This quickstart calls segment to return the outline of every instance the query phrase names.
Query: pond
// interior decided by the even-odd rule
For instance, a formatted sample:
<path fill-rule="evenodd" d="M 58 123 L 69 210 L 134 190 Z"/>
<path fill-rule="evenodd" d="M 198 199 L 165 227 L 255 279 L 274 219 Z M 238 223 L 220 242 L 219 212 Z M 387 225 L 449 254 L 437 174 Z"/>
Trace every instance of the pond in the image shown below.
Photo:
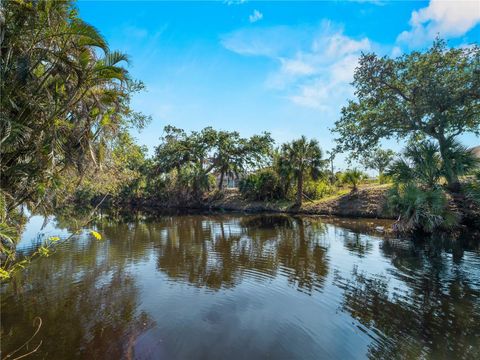
<path fill-rule="evenodd" d="M 105 237 L 99 241 L 85 234 L 62 244 L 50 257 L 37 259 L 29 268 L 1 287 L 1 304 L 2 358 L 25 343 L 35 333 L 34 318 L 41 317 L 42 325 L 37 335 L 15 357 L 41 345 L 29 358 L 48 359 L 348 359 L 382 358 L 473 359 L 480 355 L 480 250 L 474 239 L 427 239 L 414 241 L 382 238 L 381 234 L 368 234 L 364 222 L 279 215 L 182 215 L 162 216 L 154 220 L 125 222 L 103 221 L 94 227 Z M 24 241 L 24 251 L 30 246 Z M 66 232 L 58 226 L 58 233 Z"/>

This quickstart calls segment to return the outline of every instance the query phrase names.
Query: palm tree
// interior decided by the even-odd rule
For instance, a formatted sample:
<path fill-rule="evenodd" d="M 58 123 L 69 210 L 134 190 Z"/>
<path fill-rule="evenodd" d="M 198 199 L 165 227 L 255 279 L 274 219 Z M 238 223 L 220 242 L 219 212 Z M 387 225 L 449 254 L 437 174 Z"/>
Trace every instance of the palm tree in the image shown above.
<path fill-rule="evenodd" d="M 0 148 L 2 161 L 0 170 L 2 191 L 7 195 L 7 212 L 23 203 L 30 202 L 43 206 L 46 193 L 52 194 L 62 171 L 73 166 L 82 172 L 86 162 L 92 160 L 96 163 L 102 147 L 118 134 L 121 127 L 134 123 L 141 123 L 144 118 L 129 108 L 130 93 L 142 89 L 142 84 L 131 80 L 122 65 L 127 59 L 124 54 L 109 51 L 107 43 L 96 29 L 79 18 L 71 1 L 48 1 L 40 0 L 20 2 L 9 1 L 2 3 L 2 15 L 6 18 L 0 34 L 1 48 L 1 96 Z"/>
<path fill-rule="evenodd" d="M 393 213 L 400 214 L 398 226 L 404 230 L 421 229 L 430 232 L 439 227 L 450 227 L 458 221 L 458 215 L 449 209 L 445 189 L 457 191 L 459 189 L 452 189 L 452 183 L 447 180 L 467 174 L 478 167 L 479 163 L 472 151 L 451 138 L 448 143 L 449 164 L 445 167 L 445 160 L 441 156 L 439 146 L 432 141 L 423 141 L 410 145 L 405 149 L 403 158 L 394 162 L 389 171 L 395 181 L 395 186 L 391 189 L 388 201 L 389 206 Z M 474 181 L 465 185 L 466 197 L 474 201 L 478 198 L 478 184 Z M 447 187 L 442 186 L 442 180 L 446 180 Z"/>
<path fill-rule="evenodd" d="M 352 186 L 352 192 L 354 192 L 358 190 L 358 184 L 359 184 L 361 180 L 365 178 L 365 174 L 357 169 L 352 169 L 354 170 L 348 170 L 343 174 L 342 179 L 343 182 L 348 184 Z"/>
<path fill-rule="evenodd" d="M 457 178 L 466 174 L 479 167 L 479 161 L 475 156 L 473 152 L 454 139 L 448 141 L 449 166 L 446 166 L 444 161 L 440 154 L 439 146 L 435 143 L 431 141 L 424 141 L 417 143 L 408 145 L 404 152 L 404 157 L 394 162 L 388 172 L 400 183 L 416 183 L 429 189 L 433 189 L 439 187 L 441 178 Z"/>
<path fill-rule="evenodd" d="M 326 162 L 322 158 L 322 151 L 319 146 L 318 141 L 313 139 L 308 141 L 304 135 L 299 139 L 295 140 L 290 143 L 286 143 L 282 145 L 279 162 L 279 166 L 284 172 L 288 172 L 292 174 L 297 183 L 296 206 L 302 206 L 304 176 L 309 173 L 314 179 L 319 176 Z"/>

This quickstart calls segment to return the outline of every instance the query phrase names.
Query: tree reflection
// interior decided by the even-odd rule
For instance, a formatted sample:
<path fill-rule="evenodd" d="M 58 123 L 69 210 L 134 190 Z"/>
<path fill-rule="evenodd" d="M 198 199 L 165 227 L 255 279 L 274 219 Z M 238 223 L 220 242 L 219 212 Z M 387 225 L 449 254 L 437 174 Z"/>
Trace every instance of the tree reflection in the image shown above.
<path fill-rule="evenodd" d="M 336 273 L 335 284 L 344 290 L 342 309 L 349 313 L 365 327 L 373 332 L 375 340 L 370 347 L 368 357 L 389 359 L 400 358 L 464 359 L 474 359 L 480 352 L 480 302 L 480 289 L 472 285 L 469 276 L 476 273 L 475 262 L 465 264 L 461 267 L 456 267 L 452 262 L 456 260 L 445 255 L 445 246 L 440 252 L 438 242 L 415 245 L 411 242 L 397 241 L 386 241 L 381 248 L 384 254 L 391 259 L 395 269 L 393 278 L 401 281 L 402 286 L 392 286 L 385 277 L 364 274 L 354 267 L 350 277 L 345 278 Z"/>
<path fill-rule="evenodd" d="M 114 262 L 107 254 L 108 243 L 94 241 L 86 241 L 81 244 L 73 242 L 50 258 L 39 258 L 25 273 L 20 273 L 12 282 L 5 286 L 10 287 L 9 296 L 2 296 L 2 309 L 9 309 L 2 313 L 1 325 L 2 335 L 2 351 L 5 355 L 21 346 L 31 335 L 31 321 L 36 316 L 42 317 L 43 325 L 36 339 L 44 342 L 32 358 L 58 358 L 119 359 L 133 352 L 136 338 L 154 325 L 147 313 L 137 311 L 139 294 L 134 279 L 125 269 L 125 258 L 117 258 Z M 82 246 L 84 251 L 67 251 Z"/>
<path fill-rule="evenodd" d="M 243 218 L 224 216 L 212 218 L 192 217 L 185 217 L 170 226 L 167 234 L 158 248 L 158 268 L 173 278 L 182 279 L 197 286 L 205 286 L 213 289 L 228 288 L 234 286 L 243 279 L 246 272 L 253 276 L 274 276 L 280 269 L 286 274 L 290 283 L 305 291 L 311 291 L 315 286 L 321 288 L 328 273 L 328 260 L 326 256 L 325 240 L 320 238 L 325 228 L 321 222 L 285 216 L 266 216 L 248 216 Z"/>
<path fill-rule="evenodd" d="M 329 227 L 316 218 L 281 215 L 203 215 L 162 216 L 151 222 L 136 216 L 122 221 L 101 218 L 93 225 L 105 237 L 101 242 L 88 237 L 80 237 L 64 244 L 52 257 L 40 259 L 8 285 L 2 297 L 2 309 L 8 309 L 2 316 L 2 349 L 5 354 L 21 345 L 31 334 L 31 320 L 40 315 L 44 322 L 40 338 L 45 342 L 36 356 L 40 358 L 112 358 L 135 357 L 135 351 L 145 338 L 146 351 L 156 355 L 153 338 L 155 331 L 145 332 L 155 325 L 147 313 L 141 311 L 139 288 L 136 282 L 149 275 L 152 265 L 165 276 L 156 279 L 160 284 L 165 279 L 211 290 L 230 289 L 243 282 L 256 281 L 263 285 L 269 283 L 262 281 L 275 278 L 284 292 L 286 284 L 308 294 L 330 287 L 321 297 L 323 302 L 340 308 L 357 320 L 362 331 L 372 338 L 368 353 L 370 358 L 475 358 L 480 351 L 480 275 L 478 271 L 478 243 L 475 239 L 451 241 L 437 238 L 415 241 L 394 239 L 382 241 L 357 233 L 358 223 L 346 231 L 347 220 L 343 219 L 341 227 Z M 323 309 L 317 297 L 304 297 L 313 308 Z M 361 270 L 353 265 L 372 270 L 373 275 Z M 353 339 L 343 331 L 345 341 Z M 146 269 L 134 274 L 134 269 Z"/>
<path fill-rule="evenodd" d="M 351 253 L 357 256 L 362 258 L 372 252 L 373 246 L 371 242 L 369 237 L 359 233 L 355 233 L 350 231 L 346 229 L 341 229 L 343 239 L 345 248 Z"/>

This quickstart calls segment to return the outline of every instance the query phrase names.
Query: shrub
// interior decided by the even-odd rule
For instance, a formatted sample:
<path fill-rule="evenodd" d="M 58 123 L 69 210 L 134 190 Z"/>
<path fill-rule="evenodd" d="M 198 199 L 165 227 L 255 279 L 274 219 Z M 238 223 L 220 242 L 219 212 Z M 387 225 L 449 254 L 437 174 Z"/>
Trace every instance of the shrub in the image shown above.
<path fill-rule="evenodd" d="M 345 171 L 342 175 L 342 182 L 351 186 L 352 187 L 352 191 L 357 191 L 358 189 L 358 185 L 362 180 L 366 178 L 366 176 L 364 173 L 357 169 L 352 169 L 354 170 L 349 170 Z"/>
<path fill-rule="evenodd" d="M 389 193 L 387 204 L 390 211 L 399 215 L 397 226 L 399 231 L 407 231 L 422 230 L 426 232 L 432 232 L 438 228 L 447 228 L 455 225 L 458 220 L 455 214 L 448 209 L 448 201 L 444 192 L 440 188 L 429 189 L 424 187 L 420 187 L 412 183 L 400 184 L 391 189 Z"/>
<path fill-rule="evenodd" d="M 324 180 L 316 181 L 312 180 L 308 180 L 304 186 L 304 193 L 308 198 L 315 199 L 320 199 L 329 195 L 334 194 L 335 190 L 329 183 Z"/>
<path fill-rule="evenodd" d="M 239 181 L 239 189 L 243 196 L 252 200 L 270 200 L 282 198 L 282 194 L 279 177 L 276 172 L 271 169 L 264 169 L 248 175 Z"/>
<path fill-rule="evenodd" d="M 390 192 L 388 202 L 390 209 L 400 214 L 399 223 L 400 230 L 408 231 L 417 229 L 432 232 L 437 228 L 447 228 L 454 225 L 459 221 L 458 217 L 449 209 L 446 190 L 457 192 L 460 188 L 460 183 L 455 181 L 460 176 L 471 173 L 478 167 L 478 161 L 471 150 L 467 149 L 454 139 L 450 138 L 447 143 L 449 159 L 443 159 L 438 145 L 432 141 L 427 140 L 408 145 L 403 154 L 404 156 L 393 163 L 389 172 L 395 182 L 395 186 Z M 480 186 L 478 180 L 465 183 L 463 191 L 467 199 L 478 203 Z M 444 179 L 448 179 L 448 189 L 441 184 Z"/>

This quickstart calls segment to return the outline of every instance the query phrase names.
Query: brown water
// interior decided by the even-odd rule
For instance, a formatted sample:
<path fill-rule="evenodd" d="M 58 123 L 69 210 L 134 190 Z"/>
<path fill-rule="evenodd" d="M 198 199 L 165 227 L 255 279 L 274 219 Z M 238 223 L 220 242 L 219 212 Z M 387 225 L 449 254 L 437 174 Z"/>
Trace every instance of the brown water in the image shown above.
<path fill-rule="evenodd" d="M 105 236 L 101 242 L 85 235 L 64 244 L 50 257 L 37 260 L 30 268 L 1 289 L 2 358 L 23 344 L 34 332 L 33 318 L 40 317 L 43 322 L 39 332 L 16 356 L 28 352 L 42 342 L 39 349 L 30 358 L 57 359 L 343 359 L 385 358 L 470 359 L 480 358 L 480 249 L 469 239 L 453 241 L 434 239 L 415 243 L 396 239 L 387 240 L 360 232 L 363 225 L 343 220 L 330 223 L 314 218 L 260 215 L 186 215 L 162 217 L 152 222 L 104 222 L 96 228 Z"/>

